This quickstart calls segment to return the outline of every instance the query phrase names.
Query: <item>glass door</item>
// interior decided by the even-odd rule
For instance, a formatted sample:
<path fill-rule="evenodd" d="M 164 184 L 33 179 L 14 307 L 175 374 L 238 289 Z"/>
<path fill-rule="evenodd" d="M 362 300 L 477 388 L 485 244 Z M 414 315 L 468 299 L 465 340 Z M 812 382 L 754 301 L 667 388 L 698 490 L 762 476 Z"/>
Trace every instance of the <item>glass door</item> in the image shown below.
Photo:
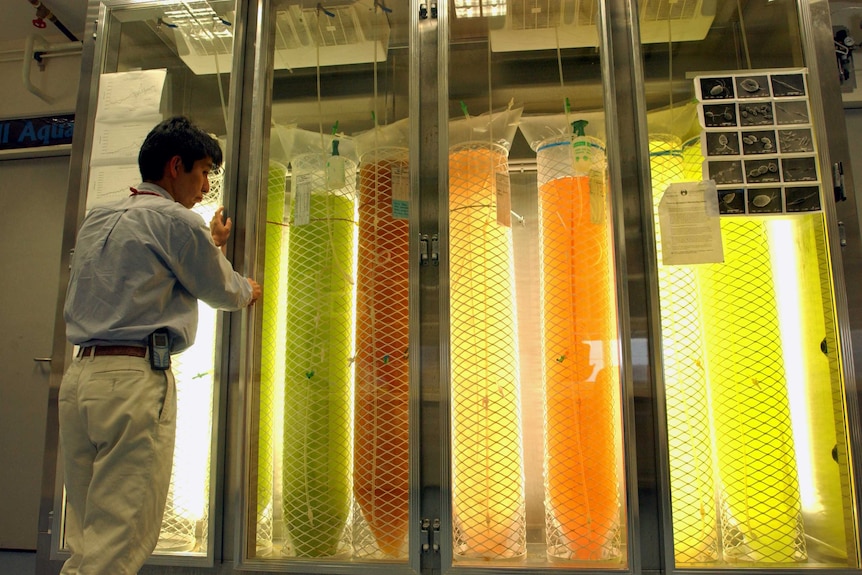
<path fill-rule="evenodd" d="M 816 89 L 803 46 L 802 22 L 797 2 L 688 1 L 660 6 L 647 2 L 640 11 L 644 80 L 647 115 L 658 296 L 674 563 L 679 568 L 858 567 L 857 533 L 848 437 L 845 377 L 840 343 L 827 214 L 833 192 L 826 179 L 825 142 L 818 120 Z"/>
<path fill-rule="evenodd" d="M 228 201 L 225 167 L 230 168 L 229 116 L 231 108 L 231 77 L 236 8 L 232 0 L 157 1 L 153 2 L 101 2 L 92 78 L 82 79 L 91 83 L 90 116 L 81 121 L 88 133 L 81 184 L 86 208 L 129 195 L 129 187 L 141 182 L 136 156 L 145 136 L 160 120 L 182 114 L 219 138 L 227 162 L 211 178 L 211 193 L 193 210 L 208 222 L 218 207 Z M 214 455 L 217 451 L 219 421 L 215 420 L 221 398 L 221 355 L 216 353 L 220 322 L 216 311 L 201 302 L 199 306 L 199 324 L 195 345 L 172 360 L 177 387 L 177 430 L 171 484 L 159 541 L 153 555 L 156 562 L 199 564 L 212 561 L 216 532 L 211 522 L 218 485 Z M 61 534 L 60 549 L 64 548 Z"/>
<path fill-rule="evenodd" d="M 502 1 L 468 2 L 447 1 L 448 77 L 446 145 L 440 168 L 448 171 L 448 197 L 441 204 L 441 216 L 448 230 L 444 277 L 448 276 L 448 332 L 443 335 L 448 353 L 450 480 L 452 566 L 457 570 L 470 568 L 629 570 L 630 518 L 623 413 L 627 410 L 619 317 L 620 280 L 614 228 L 617 187 L 608 175 L 608 156 L 615 153 L 615 142 L 608 140 L 606 119 L 613 116 L 613 100 L 606 97 L 601 30 L 605 16 L 601 2 Z"/>
<path fill-rule="evenodd" d="M 410 552 L 412 367 L 416 351 L 411 341 L 411 290 L 410 233 L 414 207 L 411 203 L 410 36 L 412 13 L 404 3 L 363 0 L 335 3 L 277 0 L 264 6 L 261 50 L 267 54 L 267 65 L 261 70 L 267 89 L 262 149 L 253 150 L 251 161 L 261 189 L 250 211 L 257 220 L 256 266 L 265 286 L 262 304 L 256 311 L 255 341 L 251 354 L 250 419 L 244 565 L 268 569 L 302 569 L 313 564 L 387 564 L 390 569 L 407 569 Z"/>

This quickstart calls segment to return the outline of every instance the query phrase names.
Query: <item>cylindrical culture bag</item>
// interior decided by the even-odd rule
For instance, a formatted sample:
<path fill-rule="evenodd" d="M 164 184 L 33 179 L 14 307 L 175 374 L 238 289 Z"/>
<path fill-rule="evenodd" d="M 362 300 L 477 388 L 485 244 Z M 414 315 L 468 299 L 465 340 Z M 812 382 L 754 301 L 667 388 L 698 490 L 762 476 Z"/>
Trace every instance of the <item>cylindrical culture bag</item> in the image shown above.
<path fill-rule="evenodd" d="M 714 430 L 710 418 L 705 355 L 702 342 L 703 322 L 696 270 L 691 266 L 662 264 L 663 247 L 660 226 L 655 226 L 661 316 L 665 397 L 670 471 L 675 560 L 678 564 L 712 562 L 718 558 L 718 527 L 715 500 L 715 476 L 712 447 Z M 699 180 L 702 161 L 699 138 L 681 148 L 679 137 L 671 134 L 653 134 L 650 139 L 650 162 L 655 222 L 659 221 L 658 206 L 669 184 Z"/>
<path fill-rule="evenodd" d="M 354 452 L 353 480 L 356 503 L 373 536 L 374 544 L 367 550 L 358 536 L 353 538 L 358 555 L 373 555 L 378 548 L 387 558 L 406 558 L 409 511 L 409 240 L 408 204 L 409 188 L 408 149 L 400 147 L 383 147 L 367 151 L 361 156 L 358 187 L 359 220 L 356 329 Z"/>
<path fill-rule="evenodd" d="M 284 387 L 284 364 L 285 330 L 284 255 L 285 251 L 284 240 L 286 229 L 284 218 L 287 166 L 275 161 L 270 161 L 268 170 L 265 232 L 266 236 L 264 282 L 266 289 L 263 295 L 261 363 L 261 378 L 259 392 L 257 501 L 257 543 L 259 550 L 271 548 L 273 532 L 273 498 L 275 481 L 276 459 L 280 462 L 282 454 L 276 450 L 282 445 L 278 434 L 283 428 L 282 410 L 280 405 Z"/>
<path fill-rule="evenodd" d="M 348 552 L 349 535 L 347 525 L 351 508 L 351 412 L 352 395 L 353 323 L 355 298 L 356 186 L 356 163 L 351 159 L 333 154 L 314 152 L 291 157 L 292 187 L 287 245 L 288 249 L 286 287 L 287 300 L 283 467 L 283 510 L 286 533 L 285 554 L 303 557 L 325 557 Z"/>
<path fill-rule="evenodd" d="M 620 470 L 617 443 L 619 412 L 617 402 L 619 375 L 615 349 L 617 337 L 611 235 L 606 188 L 606 157 L 602 141 L 584 135 L 585 121 L 573 123 L 573 133 L 552 137 L 536 144 L 538 171 L 542 347 L 545 406 L 545 505 L 547 554 L 552 557 L 581 560 L 607 560 L 620 557 Z"/>
<path fill-rule="evenodd" d="M 512 234 L 510 225 L 508 153 L 521 110 L 508 110 L 503 113 L 450 122 L 449 193 L 450 318 L 453 458 L 452 481 L 454 548 L 455 557 L 492 559 L 518 557 L 526 554 L 525 496 L 518 352 Z"/>

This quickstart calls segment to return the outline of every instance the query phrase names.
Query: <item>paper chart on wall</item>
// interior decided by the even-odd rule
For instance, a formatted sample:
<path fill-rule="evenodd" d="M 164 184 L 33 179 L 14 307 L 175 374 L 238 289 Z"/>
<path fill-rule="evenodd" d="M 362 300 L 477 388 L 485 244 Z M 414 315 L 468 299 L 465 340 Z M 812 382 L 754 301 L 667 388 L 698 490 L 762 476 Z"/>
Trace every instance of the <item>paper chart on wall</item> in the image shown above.
<path fill-rule="evenodd" d="M 131 119 L 151 117 L 160 114 L 160 109 L 167 73 L 167 69 L 154 69 L 102 74 L 99 80 L 99 91 L 96 118 L 97 122 L 101 121 L 126 122 Z"/>
<path fill-rule="evenodd" d="M 167 73 L 166 69 L 156 69 L 102 74 L 100 78 L 98 100 L 91 152 L 87 199 L 87 209 L 128 196 L 128 187 L 137 184 L 140 180 L 137 158 L 142 143 L 151 129 L 162 120 L 161 108 Z"/>
<path fill-rule="evenodd" d="M 130 193 L 130 186 L 136 185 L 140 180 L 140 172 L 137 164 L 123 164 L 91 167 L 90 172 L 86 208 L 88 210 L 95 206 L 115 201 L 127 197 Z"/>
<path fill-rule="evenodd" d="M 97 122 L 94 127 L 94 134 L 91 155 L 91 165 L 135 163 L 141 146 L 147 134 L 161 120 L 161 116 L 152 116 L 142 120 L 119 123 Z"/>

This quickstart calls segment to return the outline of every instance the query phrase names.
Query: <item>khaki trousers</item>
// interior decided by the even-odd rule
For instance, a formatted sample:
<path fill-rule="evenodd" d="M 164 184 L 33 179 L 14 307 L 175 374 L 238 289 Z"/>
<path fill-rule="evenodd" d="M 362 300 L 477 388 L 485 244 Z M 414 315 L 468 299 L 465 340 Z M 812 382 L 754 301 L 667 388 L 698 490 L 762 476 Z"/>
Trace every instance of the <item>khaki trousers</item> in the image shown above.
<path fill-rule="evenodd" d="M 64 376 L 59 393 L 60 440 L 63 457 L 66 492 L 65 543 L 72 555 L 62 567 L 61 575 L 135 575 L 157 545 L 169 486 L 176 429 L 176 402 L 175 381 L 172 372 L 151 370 L 148 358 L 121 356 L 76 357 Z"/>

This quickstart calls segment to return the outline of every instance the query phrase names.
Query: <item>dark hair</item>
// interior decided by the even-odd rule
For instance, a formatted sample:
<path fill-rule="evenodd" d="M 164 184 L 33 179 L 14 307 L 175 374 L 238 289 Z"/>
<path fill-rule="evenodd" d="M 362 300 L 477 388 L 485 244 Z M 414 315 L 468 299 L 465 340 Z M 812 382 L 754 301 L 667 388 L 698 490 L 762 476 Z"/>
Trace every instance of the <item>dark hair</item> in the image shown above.
<path fill-rule="evenodd" d="M 143 181 L 157 182 L 163 177 L 165 164 L 174 156 L 180 156 L 186 172 L 191 171 L 196 161 L 209 158 L 213 161 L 213 168 L 219 168 L 223 159 L 222 152 L 218 141 L 212 136 L 193 124 L 187 117 L 177 116 L 164 121 L 153 128 L 145 139 L 140 149 L 138 160 L 139 167 Z"/>

